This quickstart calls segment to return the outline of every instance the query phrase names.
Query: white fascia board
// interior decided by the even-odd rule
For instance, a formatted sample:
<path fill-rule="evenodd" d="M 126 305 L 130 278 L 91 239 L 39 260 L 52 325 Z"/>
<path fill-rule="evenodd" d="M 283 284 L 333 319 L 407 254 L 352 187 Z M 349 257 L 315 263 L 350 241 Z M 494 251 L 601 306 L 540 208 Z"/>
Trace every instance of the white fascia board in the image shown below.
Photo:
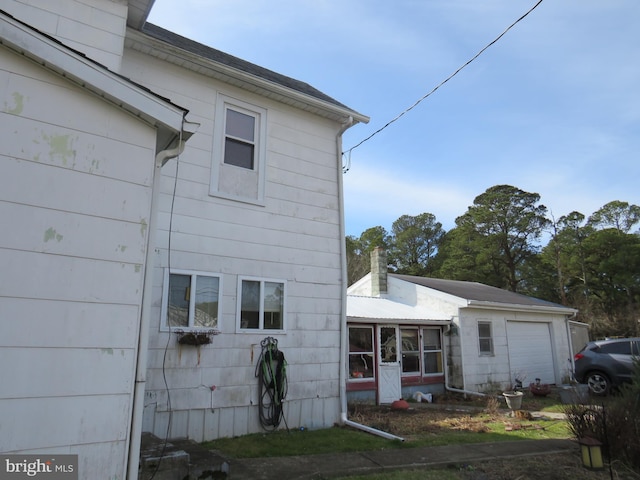
<path fill-rule="evenodd" d="M 556 306 L 558 307 L 550 306 L 520 305 L 518 304 L 508 304 L 484 301 L 468 300 L 467 305 L 469 308 L 490 309 L 494 310 L 511 311 L 538 313 L 548 313 L 566 315 L 572 315 L 578 312 L 578 310 L 568 307 Z"/>
<path fill-rule="evenodd" d="M 333 116 L 341 117 L 346 121 L 351 118 L 358 123 L 368 123 L 370 118 L 348 108 L 344 108 L 292 89 L 263 78 L 211 60 L 191 52 L 186 51 L 146 35 L 136 30 L 128 29 L 125 43 L 134 48 L 136 43 L 146 46 L 146 53 L 183 66 L 197 72 L 202 73 L 201 70 L 210 71 L 214 77 L 220 76 L 235 80 L 241 84 L 250 85 L 254 87 L 271 93 L 277 96 L 289 99 L 293 102 L 299 103 L 327 113 Z"/>
<path fill-rule="evenodd" d="M 447 320 L 440 320 L 420 319 L 410 318 L 406 319 L 400 318 L 386 318 L 364 317 L 357 317 L 347 316 L 347 322 L 352 323 L 368 324 L 401 325 L 435 326 L 449 325 L 453 323 L 453 319 Z"/>
<path fill-rule="evenodd" d="M 167 128 L 178 135 L 183 129 L 183 121 L 187 110 L 172 104 L 156 95 L 112 72 L 99 64 L 68 48 L 62 44 L 14 19 L 3 14 L 0 17 L 0 44 L 5 46 L 60 75 L 133 114 L 154 126 Z"/>

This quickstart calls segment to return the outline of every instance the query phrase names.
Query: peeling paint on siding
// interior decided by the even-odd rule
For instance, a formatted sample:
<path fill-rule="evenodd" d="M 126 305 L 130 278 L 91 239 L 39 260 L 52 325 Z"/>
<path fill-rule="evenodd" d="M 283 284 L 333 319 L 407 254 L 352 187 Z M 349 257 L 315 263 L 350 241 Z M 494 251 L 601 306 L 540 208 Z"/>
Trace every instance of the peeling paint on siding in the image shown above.
<path fill-rule="evenodd" d="M 56 232 L 56 230 L 52 227 L 50 227 L 45 231 L 44 236 L 44 242 L 47 242 L 51 240 L 55 240 L 59 242 L 63 239 L 63 235 L 60 234 Z"/>
<path fill-rule="evenodd" d="M 6 112 L 10 114 L 16 115 L 20 115 L 24 108 L 24 96 L 18 92 L 15 92 L 12 94 L 14 102 L 13 106 L 8 105 L 5 101 L 4 107 Z"/>
<path fill-rule="evenodd" d="M 140 229 L 141 235 L 144 239 L 148 225 L 146 219 L 141 219 L 140 222 Z"/>
<path fill-rule="evenodd" d="M 73 162 L 71 167 L 75 166 L 76 151 L 73 148 L 73 141 L 70 135 L 56 135 L 48 136 L 43 133 L 43 138 L 48 144 L 50 148 L 49 153 L 50 160 L 54 162 L 61 159 L 63 167 L 68 165 L 69 161 Z"/>

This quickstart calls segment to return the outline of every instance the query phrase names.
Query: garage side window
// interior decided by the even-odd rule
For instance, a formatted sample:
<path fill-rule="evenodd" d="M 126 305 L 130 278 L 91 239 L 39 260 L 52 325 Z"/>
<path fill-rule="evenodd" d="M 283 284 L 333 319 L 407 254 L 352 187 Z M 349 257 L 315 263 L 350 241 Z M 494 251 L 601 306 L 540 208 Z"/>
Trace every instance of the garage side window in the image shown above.
<path fill-rule="evenodd" d="M 373 360 L 374 356 L 373 345 L 373 328 L 368 326 L 359 327 L 349 326 L 349 380 L 372 379 L 374 376 L 374 371 Z"/>
<path fill-rule="evenodd" d="M 493 355 L 493 348 L 492 329 L 491 322 L 478 321 L 478 326 L 479 350 L 480 355 Z"/>

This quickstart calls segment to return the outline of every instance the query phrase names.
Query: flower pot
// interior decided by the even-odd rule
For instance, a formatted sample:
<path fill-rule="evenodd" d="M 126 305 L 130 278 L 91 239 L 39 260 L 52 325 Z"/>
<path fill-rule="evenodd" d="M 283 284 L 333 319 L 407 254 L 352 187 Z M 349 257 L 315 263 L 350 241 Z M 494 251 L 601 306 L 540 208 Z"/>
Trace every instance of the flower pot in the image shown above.
<path fill-rule="evenodd" d="M 512 391 L 510 392 L 503 392 L 503 396 L 504 396 L 508 407 L 512 410 L 521 410 L 523 392 L 518 392 Z"/>
<path fill-rule="evenodd" d="M 548 395 L 551 391 L 551 386 L 548 384 L 543 384 L 539 383 L 535 382 L 537 383 L 530 383 L 529 388 L 530 392 L 535 396 L 544 396 Z"/>

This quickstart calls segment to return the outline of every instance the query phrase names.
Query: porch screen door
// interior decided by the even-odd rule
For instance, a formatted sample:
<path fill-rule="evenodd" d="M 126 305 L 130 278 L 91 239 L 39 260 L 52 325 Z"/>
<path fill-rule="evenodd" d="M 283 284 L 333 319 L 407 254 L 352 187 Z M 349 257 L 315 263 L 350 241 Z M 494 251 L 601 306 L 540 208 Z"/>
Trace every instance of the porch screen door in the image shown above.
<path fill-rule="evenodd" d="M 378 329 L 378 370 L 379 374 L 378 383 L 378 404 L 388 404 L 401 398 L 401 366 L 399 354 L 400 349 L 399 340 L 399 330 L 397 326 L 380 326 Z"/>

